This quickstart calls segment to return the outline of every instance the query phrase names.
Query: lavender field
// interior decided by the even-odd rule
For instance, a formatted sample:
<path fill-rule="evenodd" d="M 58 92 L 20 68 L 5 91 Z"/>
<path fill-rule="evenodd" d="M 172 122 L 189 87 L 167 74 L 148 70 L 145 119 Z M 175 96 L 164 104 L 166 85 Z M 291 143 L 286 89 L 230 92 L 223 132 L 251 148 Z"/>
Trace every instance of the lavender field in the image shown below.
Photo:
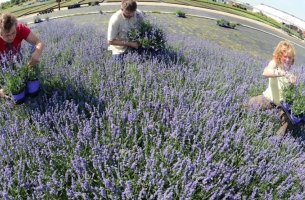
<path fill-rule="evenodd" d="M 243 106 L 249 96 L 261 93 L 267 83 L 260 75 L 268 60 L 260 60 L 251 56 L 218 46 L 217 44 L 189 36 L 168 34 L 168 43 L 179 58 L 174 60 L 162 59 L 150 59 L 144 60 L 137 55 L 128 55 L 122 65 L 111 61 L 111 55 L 107 50 L 106 35 L 90 25 L 79 26 L 67 20 L 46 22 L 38 25 L 33 29 L 47 45 L 40 65 L 43 69 L 41 80 L 43 84 L 42 90 L 38 97 L 30 98 L 22 105 L 17 105 L 1 100 L 0 113 L 0 141 L 1 199 L 304 199 L 305 175 L 304 171 L 305 161 L 303 138 L 302 133 L 295 133 L 283 138 L 274 135 L 279 126 L 277 110 L 259 112 L 248 110 Z M 304 81 L 303 66 L 295 66 L 295 70 L 300 75 L 300 81 Z"/>

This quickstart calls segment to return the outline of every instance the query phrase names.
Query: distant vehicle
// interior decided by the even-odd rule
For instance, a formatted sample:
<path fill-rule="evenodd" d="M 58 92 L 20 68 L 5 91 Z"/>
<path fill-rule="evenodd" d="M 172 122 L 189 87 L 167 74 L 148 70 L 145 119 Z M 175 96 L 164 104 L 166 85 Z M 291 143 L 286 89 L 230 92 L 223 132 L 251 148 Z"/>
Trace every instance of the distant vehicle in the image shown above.
<path fill-rule="evenodd" d="M 75 4 L 68 6 L 68 9 L 79 8 L 80 8 L 80 4 L 78 3 L 76 4 Z"/>

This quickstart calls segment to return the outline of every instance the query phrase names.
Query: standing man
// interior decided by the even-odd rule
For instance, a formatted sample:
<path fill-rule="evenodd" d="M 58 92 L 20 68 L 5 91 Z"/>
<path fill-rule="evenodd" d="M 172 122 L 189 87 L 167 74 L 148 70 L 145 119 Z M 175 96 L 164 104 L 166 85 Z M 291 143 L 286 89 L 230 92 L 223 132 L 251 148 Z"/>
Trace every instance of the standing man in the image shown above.
<path fill-rule="evenodd" d="M 126 52 L 128 48 L 132 48 L 137 49 L 139 48 L 139 43 L 135 41 L 129 41 L 127 35 L 129 30 L 136 28 L 143 21 L 143 17 L 142 13 L 137 8 L 137 4 L 135 0 L 122 0 L 121 6 L 121 10 L 118 11 L 112 15 L 109 21 L 108 30 L 108 34 L 107 38 L 109 47 L 108 49 L 112 51 L 113 58 L 116 60 L 121 60 Z"/>
<path fill-rule="evenodd" d="M 32 54 L 28 62 L 28 65 L 32 66 L 38 63 L 43 49 L 44 45 L 37 36 L 33 33 L 31 31 L 28 27 L 21 23 L 17 23 L 17 18 L 12 14 L 1 14 L 0 19 L 0 55 L 2 60 L 4 58 L 10 60 L 15 56 L 19 57 L 20 55 L 21 42 L 24 40 L 33 45 L 35 45 L 35 49 Z M 0 89 L 0 97 L 9 98 L 4 92 L 3 89 Z"/>

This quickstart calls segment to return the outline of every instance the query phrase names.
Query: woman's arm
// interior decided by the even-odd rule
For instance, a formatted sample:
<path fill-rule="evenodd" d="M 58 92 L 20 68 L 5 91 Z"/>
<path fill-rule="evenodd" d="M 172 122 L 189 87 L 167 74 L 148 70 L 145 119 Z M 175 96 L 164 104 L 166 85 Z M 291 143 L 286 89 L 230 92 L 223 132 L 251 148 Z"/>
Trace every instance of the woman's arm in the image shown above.
<path fill-rule="evenodd" d="M 276 66 L 276 64 L 274 60 L 271 60 L 268 65 L 267 68 L 266 66 L 263 72 L 263 76 L 267 78 L 272 78 L 285 76 L 287 73 L 286 71 Z"/>
<path fill-rule="evenodd" d="M 276 66 L 276 64 L 274 60 L 273 60 L 269 62 L 268 66 L 264 69 L 263 76 L 267 78 L 285 77 L 288 81 L 290 83 L 294 84 L 296 81 L 296 76 L 293 74 L 280 68 Z"/>

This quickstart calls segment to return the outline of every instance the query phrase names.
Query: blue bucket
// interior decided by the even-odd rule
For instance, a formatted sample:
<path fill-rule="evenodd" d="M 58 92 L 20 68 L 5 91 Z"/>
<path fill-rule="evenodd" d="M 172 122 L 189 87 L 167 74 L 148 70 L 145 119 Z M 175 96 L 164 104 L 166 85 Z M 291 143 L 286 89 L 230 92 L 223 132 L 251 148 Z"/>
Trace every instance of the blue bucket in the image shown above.
<path fill-rule="evenodd" d="M 37 94 L 39 92 L 40 88 L 40 82 L 39 80 L 36 80 L 32 81 L 28 81 L 27 84 L 27 94 L 32 95 Z"/>
<path fill-rule="evenodd" d="M 12 94 L 12 98 L 15 103 L 20 104 L 18 103 L 23 103 L 25 99 L 26 95 L 26 91 L 24 89 L 21 93 L 17 94 Z"/>

